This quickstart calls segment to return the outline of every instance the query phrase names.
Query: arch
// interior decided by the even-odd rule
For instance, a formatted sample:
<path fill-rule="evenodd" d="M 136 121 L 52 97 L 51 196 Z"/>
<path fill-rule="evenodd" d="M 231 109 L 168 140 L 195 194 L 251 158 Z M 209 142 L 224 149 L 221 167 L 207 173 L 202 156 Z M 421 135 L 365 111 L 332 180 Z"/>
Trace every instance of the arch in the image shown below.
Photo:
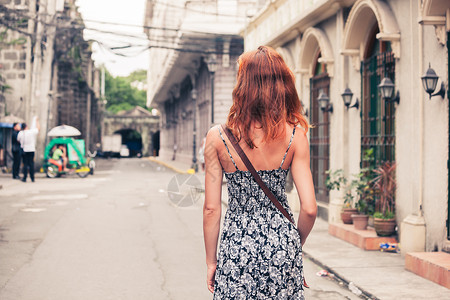
<path fill-rule="evenodd" d="M 137 130 L 140 129 L 135 127 L 137 126 L 129 126 L 131 127 L 121 129 L 114 132 L 114 134 L 120 134 L 122 137 L 122 144 L 127 146 L 129 150 L 130 156 L 138 156 L 142 154 L 143 146 L 143 142 L 142 133 Z"/>
<path fill-rule="evenodd" d="M 277 47 L 276 50 L 282 57 L 285 62 L 289 68 L 293 71 L 295 70 L 295 64 L 292 56 L 289 50 L 285 48 L 281 47 Z"/>
<path fill-rule="evenodd" d="M 299 58 L 300 72 L 304 74 L 309 74 L 310 77 L 312 77 L 314 72 L 313 67 L 319 51 L 321 52 L 321 56 L 319 59 L 320 63 L 326 63 L 329 76 L 333 78 L 333 73 L 334 59 L 331 44 L 329 40 L 324 31 L 320 29 L 316 28 L 308 28 L 304 33 L 301 41 L 300 48 L 300 56 Z"/>
<path fill-rule="evenodd" d="M 380 31 L 376 37 L 379 40 L 392 42 L 391 43 L 392 50 L 396 58 L 400 58 L 400 30 L 394 15 L 387 3 L 379 0 L 358 0 L 351 9 L 345 27 L 342 54 L 352 56 L 355 58 L 353 62 L 356 69 L 359 69 L 360 60 L 363 58 L 364 52 L 367 46 L 367 35 L 377 22 Z"/>

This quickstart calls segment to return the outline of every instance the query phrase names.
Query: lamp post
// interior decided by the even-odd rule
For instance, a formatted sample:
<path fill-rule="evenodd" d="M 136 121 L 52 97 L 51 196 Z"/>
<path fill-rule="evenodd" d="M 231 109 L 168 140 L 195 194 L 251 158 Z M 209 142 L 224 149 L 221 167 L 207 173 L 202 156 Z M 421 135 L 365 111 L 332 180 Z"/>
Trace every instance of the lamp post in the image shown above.
<path fill-rule="evenodd" d="M 210 73 L 211 83 L 211 124 L 214 124 L 214 87 L 215 73 L 217 68 L 217 64 L 215 54 L 211 54 L 205 62 L 206 62 L 208 69 Z"/>
<path fill-rule="evenodd" d="M 197 91 L 194 87 L 191 92 L 191 97 L 193 101 L 193 153 L 192 168 L 196 171 L 194 172 L 198 172 L 197 158 L 196 155 L 196 138 L 197 134 L 196 129 L 196 124 L 197 104 Z"/>

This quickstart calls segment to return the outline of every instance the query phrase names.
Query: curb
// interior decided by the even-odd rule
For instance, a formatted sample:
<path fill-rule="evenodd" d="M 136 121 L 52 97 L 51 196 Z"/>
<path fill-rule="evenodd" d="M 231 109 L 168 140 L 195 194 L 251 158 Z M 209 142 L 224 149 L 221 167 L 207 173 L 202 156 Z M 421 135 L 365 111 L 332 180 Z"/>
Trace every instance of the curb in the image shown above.
<path fill-rule="evenodd" d="M 320 266 L 321 268 L 325 270 L 330 274 L 332 274 L 328 277 L 330 278 L 338 283 L 342 284 L 349 290 L 356 295 L 363 299 L 370 300 L 381 300 L 369 292 L 368 292 L 358 286 L 354 285 L 354 283 L 348 280 L 335 271 L 334 270 L 315 258 L 310 254 L 304 251 L 303 252 L 304 257 L 310 260 L 315 264 Z M 358 290 L 362 293 L 360 295 L 356 294 L 354 290 L 352 289 Z"/>
<path fill-rule="evenodd" d="M 188 171 L 184 171 L 177 168 L 169 164 L 162 161 L 156 159 L 152 157 L 147 157 L 148 160 L 155 163 L 159 164 L 169 169 L 170 169 L 175 172 L 181 174 L 189 174 L 189 172 Z"/>

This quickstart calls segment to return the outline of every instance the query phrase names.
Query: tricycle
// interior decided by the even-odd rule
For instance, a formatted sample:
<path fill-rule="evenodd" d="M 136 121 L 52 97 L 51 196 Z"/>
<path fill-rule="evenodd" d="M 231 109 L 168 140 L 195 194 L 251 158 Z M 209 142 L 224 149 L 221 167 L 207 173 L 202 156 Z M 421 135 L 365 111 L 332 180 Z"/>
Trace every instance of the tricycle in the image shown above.
<path fill-rule="evenodd" d="M 44 169 L 47 177 L 52 178 L 59 177 L 65 174 L 76 174 L 82 178 L 94 173 L 95 163 L 92 156 L 85 158 L 85 141 L 82 139 L 75 139 L 71 137 L 60 137 L 58 138 L 53 138 L 45 148 L 44 157 Z M 54 151 L 62 145 L 62 148 L 67 156 L 67 161 L 64 163 L 62 159 L 61 160 L 52 158 Z"/>

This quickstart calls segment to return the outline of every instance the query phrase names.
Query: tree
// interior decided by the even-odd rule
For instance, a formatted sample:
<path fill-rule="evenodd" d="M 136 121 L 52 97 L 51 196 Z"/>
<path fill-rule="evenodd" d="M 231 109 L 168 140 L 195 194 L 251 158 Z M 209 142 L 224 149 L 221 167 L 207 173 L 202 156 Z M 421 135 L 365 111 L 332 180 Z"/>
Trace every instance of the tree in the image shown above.
<path fill-rule="evenodd" d="M 130 83 L 137 80 L 142 82 L 146 77 L 146 71 L 144 70 L 135 71 L 126 77 L 113 77 L 106 69 L 105 76 L 105 95 L 107 100 L 106 109 L 111 113 L 115 114 L 120 111 L 131 109 L 136 106 L 140 106 L 146 109 L 146 91 L 140 90 L 131 86 Z"/>

